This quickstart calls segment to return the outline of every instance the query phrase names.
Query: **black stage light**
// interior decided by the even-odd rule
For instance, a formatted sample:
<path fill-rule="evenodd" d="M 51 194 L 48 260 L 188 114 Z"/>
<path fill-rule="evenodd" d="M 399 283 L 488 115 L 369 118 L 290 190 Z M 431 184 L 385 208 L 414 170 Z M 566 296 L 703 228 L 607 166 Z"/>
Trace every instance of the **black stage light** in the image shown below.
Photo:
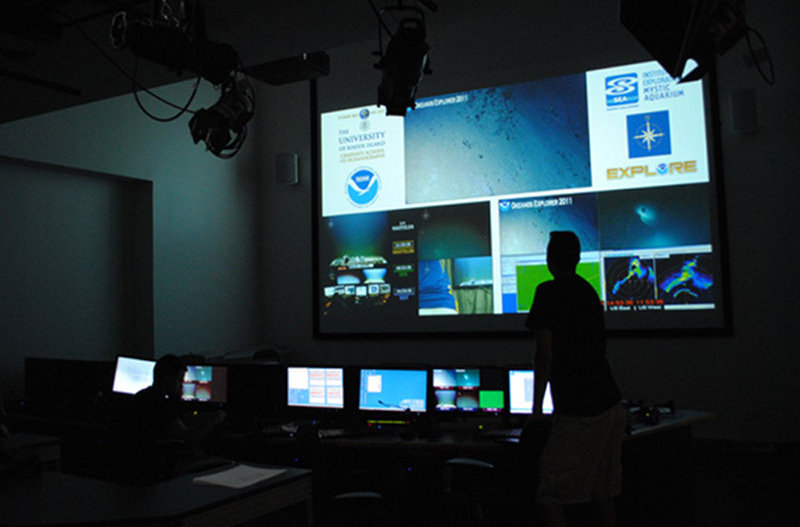
<path fill-rule="evenodd" d="M 243 143 L 247 132 L 247 124 L 253 115 L 254 107 L 254 97 L 249 83 L 232 78 L 223 87 L 223 92 L 219 100 L 211 107 L 197 111 L 190 121 L 189 126 L 192 137 L 195 144 L 202 140 L 206 145 L 207 149 L 219 158 L 229 158 L 236 154 Z"/>
<path fill-rule="evenodd" d="M 237 67 L 238 59 L 236 52 L 230 45 L 214 42 L 207 39 L 189 23 L 177 24 L 161 20 L 137 18 L 124 11 L 118 13 L 112 18 L 109 34 L 112 46 L 116 49 L 129 48 L 134 55 L 164 66 L 179 73 L 190 70 L 216 85 L 224 82 Z"/>
<path fill-rule="evenodd" d="M 645 48 L 670 76 L 682 82 L 696 80 L 702 77 L 712 65 L 716 54 L 722 55 L 744 36 L 746 26 L 742 16 L 731 0 L 675 0 L 671 2 L 654 3 L 637 0 L 620 0 L 620 22 Z M 690 59 L 696 63 L 695 69 L 687 72 L 687 63 L 691 64 Z"/>
<path fill-rule="evenodd" d="M 414 109 L 416 105 L 415 100 L 416 93 L 425 74 L 430 72 L 428 65 L 428 54 L 429 48 L 426 42 L 426 32 L 423 19 L 414 18 L 403 19 L 387 47 L 381 61 L 377 66 L 383 73 L 382 79 L 378 89 L 378 104 L 386 106 L 388 115 L 405 116 L 408 108 Z"/>

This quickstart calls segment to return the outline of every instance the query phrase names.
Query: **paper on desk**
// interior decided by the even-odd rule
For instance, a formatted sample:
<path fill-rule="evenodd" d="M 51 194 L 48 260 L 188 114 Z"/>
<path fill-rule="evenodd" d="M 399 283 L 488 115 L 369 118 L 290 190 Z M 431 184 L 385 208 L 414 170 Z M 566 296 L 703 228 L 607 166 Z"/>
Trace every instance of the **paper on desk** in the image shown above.
<path fill-rule="evenodd" d="M 273 477 L 286 471 L 283 469 L 273 469 L 254 467 L 240 464 L 232 468 L 215 473 L 193 478 L 193 483 L 203 485 L 214 485 L 237 489 L 241 489 Z"/>

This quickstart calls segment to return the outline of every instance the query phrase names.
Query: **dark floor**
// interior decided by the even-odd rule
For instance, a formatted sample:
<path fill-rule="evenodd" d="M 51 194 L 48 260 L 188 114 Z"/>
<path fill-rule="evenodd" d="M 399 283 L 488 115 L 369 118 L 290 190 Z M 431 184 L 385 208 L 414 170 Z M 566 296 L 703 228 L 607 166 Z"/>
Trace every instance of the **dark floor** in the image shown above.
<path fill-rule="evenodd" d="M 693 525 L 698 527 L 715 526 L 739 527 L 780 526 L 800 525 L 800 445 L 763 445 L 709 442 L 698 441 L 695 450 L 695 516 Z"/>

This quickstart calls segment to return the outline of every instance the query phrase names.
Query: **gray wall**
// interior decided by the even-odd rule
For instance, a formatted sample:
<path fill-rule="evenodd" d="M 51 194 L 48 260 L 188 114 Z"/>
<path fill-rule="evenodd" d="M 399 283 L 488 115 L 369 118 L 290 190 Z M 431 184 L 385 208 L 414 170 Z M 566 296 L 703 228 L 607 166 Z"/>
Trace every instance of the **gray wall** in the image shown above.
<path fill-rule="evenodd" d="M 296 84 L 280 87 L 259 86 L 258 111 L 244 150 L 233 161 L 221 162 L 190 143 L 185 119 L 169 125 L 150 122 L 125 97 L 0 126 L 0 154 L 120 174 L 153 181 L 155 353 L 222 350 L 261 343 L 285 347 L 290 360 L 354 363 L 408 362 L 509 364 L 528 360 L 531 344 L 526 339 L 313 340 L 312 332 L 311 152 L 308 85 Z M 719 61 L 721 128 L 729 239 L 733 334 L 725 337 L 627 338 L 610 341 L 610 361 L 626 397 L 659 401 L 673 398 L 679 406 L 712 411 L 716 419 L 697 428 L 698 435 L 753 441 L 800 441 L 796 402 L 800 400 L 798 338 L 793 326 L 800 313 L 797 287 L 792 279 L 798 249 L 793 228 L 798 182 L 792 172 L 799 162 L 795 143 L 800 134 L 797 58 L 800 54 L 796 23 L 800 7 L 788 0 L 778 0 L 748 5 L 748 22 L 764 34 L 774 59 L 778 83 L 770 88 L 741 60 L 747 49 L 740 43 Z M 470 24 L 452 27 L 436 15 L 429 16 L 434 75 L 424 80 L 421 96 L 449 90 L 456 78 L 473 87 L 553 75 L 646 58 L 638 45 L 616 21 L 617 1 L 568 1 L 560 2 L 506 2 L 507 8 Z M 373 68 L 375 41 L 329 50 L 332 75 L 319 81 L 320 101 L 331 105 L 342 89 L 358 102 L 373 102 L 379 77 Z M 761 129 L 746 137 L 731 131 L 727 116 L 729 94 L 741 88 L 755 88 Z M 280 151 L 300 154 L 301 183 L 297 186 L 279 185 L 274 176 L 274 155 Z M 166 90 L 177 99 L 189 90 L 185 84 Z"/>
<path fill-rule="evenodd" d="M 0 126 L 0 154 L 15 158 L 36 160 L 53 165 L 49 178 L 73 172 L 67 167 L 122 176 L 148 182 L 152 187 L 152 213 L 145 228 L 151 230 L 152 299 L 150 309 L 153 319 L 150 349 L 138 347 L 132 351 L 143 354 L 188 353 L 212 354 L 260 344 L 264 289 L 260 271 L 260 193 L 262 177 L 256 163 L 257 141 L 251 141 L 238 159 L 226 162 L 216 158 L 192 143 L 187 125 L 188 115 L 168 125 L 152 121 L 141 113 L 130 94 Z M 117 353 L 131 351 L 131 344 L 108 338 L 87 348 L 84 342 L 65 341 L 66 323 L 56 311 L 46 320 L 39 320 L 2 349 L 3 394 L 21 391 L 21 378 L 10 373 L 19 371 L 20 356 L 53 356 L 65 358 L 113 359 Z M 100 228 L 103 215 L 118 217 L 114 200 L 83 199 L 97 183 L 90 183 L 61 199 L 58 207 L 48 209 L 51 224 L 77 225 L 84 214 L 93 218 L 87 233 Z M 99 312 L 107 308 L 99 302 L 114 303 L 117 292 L 99 276 L 82 299 Z M 17 198 L 4 196 L 7 200 L 21 199 L 20 208 L 34 211 L 47 192 L 42 185 Z M 187 82 L 161 89 L 161 94 L 176 102 L 186 100 L 192 87 Z M 27 317 L 21 303 L 3 302 L 3 321 Z M 127 234 L 142 229 L 141 221 L 122 229 L 108 240 L 109 251 Z M 13 163 L 0 163 L 0 178 L 5 192 L 15 169 Z M 64 257 L 36 263 L 48 273 L 58 275 Z M 219 96 L 209 88 L 198 94 L 197 105 L 207 107 Z M 4 284 L 21 283 L 19 275 L 4 274 L 2 279 Z M 3 236 L 12 236 L 12 223 L 0 226 Z M 41 333 L 41 325 L 47 324 L 64 330 Z M 68 181 L 57 181 L 53 188 L 77 183 L 72 175 Z M 32 297 L 46 295 L 32 286 L 25 291 Z M 23 225 L 30 240 L 35 236 L 34 226 Z M 172 109 L 150 108 L 168 116 Z M 104 290 L 109 299 L 97 298 Z M 54 247 L 59 254 L 66 248 Z"/>

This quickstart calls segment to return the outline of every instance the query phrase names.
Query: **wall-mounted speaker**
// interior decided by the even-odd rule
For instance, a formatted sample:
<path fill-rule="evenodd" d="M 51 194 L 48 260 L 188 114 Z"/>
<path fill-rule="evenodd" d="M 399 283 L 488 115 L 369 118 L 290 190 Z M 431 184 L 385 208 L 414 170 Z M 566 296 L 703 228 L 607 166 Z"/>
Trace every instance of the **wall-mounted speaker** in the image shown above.
<path fill-rule="evenodd" d="M 293 153 L 278 153 L 276 156 L 275 166 L 277 183 L 284 185 L 295 185 L 299 184 L 298 167 L 299 162 L 298 155 Z"/>

